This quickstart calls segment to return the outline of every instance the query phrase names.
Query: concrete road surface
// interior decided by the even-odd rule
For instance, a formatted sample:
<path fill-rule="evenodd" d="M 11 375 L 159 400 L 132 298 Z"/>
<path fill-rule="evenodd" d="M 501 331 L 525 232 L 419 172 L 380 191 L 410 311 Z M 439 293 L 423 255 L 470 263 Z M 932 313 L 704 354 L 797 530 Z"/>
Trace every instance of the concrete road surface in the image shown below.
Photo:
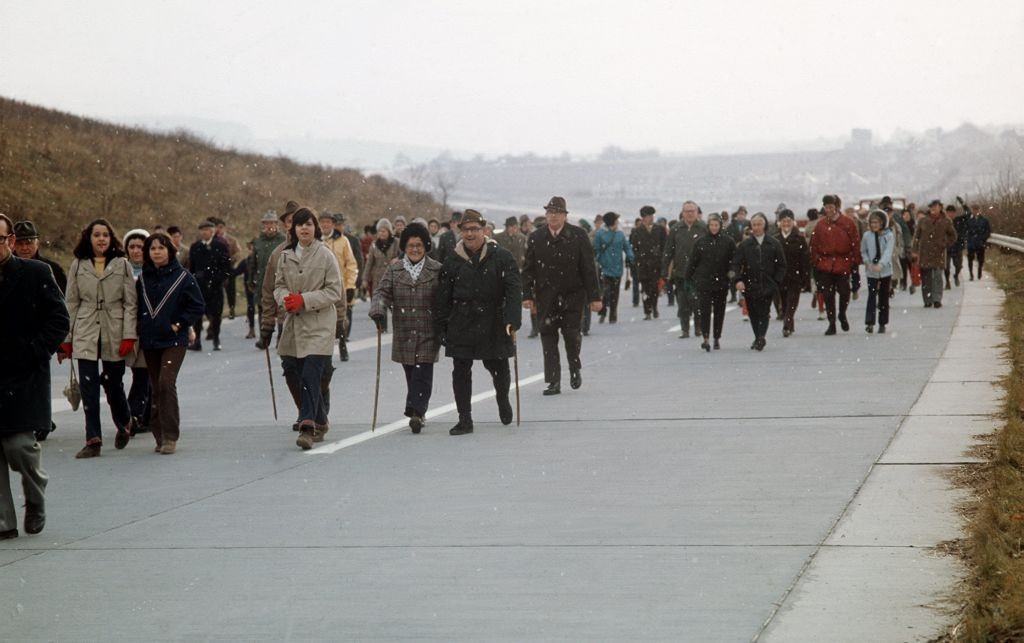
<path fill-rule="evenodd" d="M 784 340 L 774 320 L 764 353 L 750 351 L 751 331 L 736 309 L 728 314 L 722 350 L 706 354 L 671 330 L 678 321 L 662 299 L 661 319 L 645 322 L 625 292 L 618 325 L 598 325 L 584 342 L 583 388 L 554 397 L 542 397 L 540 341 L 521 335 L 522 427 L 500 425 L 492 396 L 474 405 L 475 434 L 450 438 L 454 412 L 432 418 L 421 436 L 404 429 L 369 438 L 375 349 L 365 303 L 358 306 L 350 363 L 335 362 L 330 431 L 322 449 L 303 454 L 294 444 L 294 411 L 274 356 L 279 421 L 272 420 L 265 357 L 245 339 L 242 319 L 225 324 L 223 352 L 188 354 L 179 383 L 184 428 L 176 456 L 156 455 L 149 434 L 137 436 L 124 451 L 114 451 L 112 423 L 105 416 L 103 456 L 89 461 L 72 459 L 85 440 L 82 413 L 56 413 L 59 428 L 44 445 L 44 465 L 50 476 L 45 532 L 0 543 L 0 637 L 7 639 L 233 639 L 634 640 L 748 641 L 757 636 L 852 499 L 937 366 L 959 310 L 960 291 L 953 290 L 941 310 L 923 310 L 919 296 L 897 295 L 888 335 L 866 335 L 863 326 L 864 297 L 851 305 L 851 332 L 826 338 L 805 294 L 794 336 Z M 380 427 L 403 422 L 405 380 L 385 346 Z M 437 365 L 432 408 L 452 403 L 449 359 Z M 54 369 L 54 397 L 59 397 L 67 375 L 67 364 Z M 474 371 L 476 392 L 491 391 L 485 370 Z"/>

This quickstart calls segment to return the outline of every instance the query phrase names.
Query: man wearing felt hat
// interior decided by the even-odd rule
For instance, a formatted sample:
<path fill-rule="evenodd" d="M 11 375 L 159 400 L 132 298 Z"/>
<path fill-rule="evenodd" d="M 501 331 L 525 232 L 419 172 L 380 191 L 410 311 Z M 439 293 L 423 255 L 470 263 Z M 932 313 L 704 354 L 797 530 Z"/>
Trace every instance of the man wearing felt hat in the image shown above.
<path fill-rule="evenodd" d="M 40 242 L 40 236 L 38 230 L 32 221 L 24 220 L 14 224 L 13 231 L 16 240 L 14 244 L 14 254 L 21 259 L 31 259 L 43 262 L 50 266 L 53 275 L 62 295 L 66 292 L 67 280 L 65 272 L 58 263 L 42 256 L 39 252 Z"/>
<path fill-rule="evenodd" d="M 511 379 L 509 360 L 514 355 L 515 345 L 512 335 L 521 325 L 522 305 L 520 273 L 512 255 L 484 235 L 485 221 L 479 212 L 467 208 L 460 219 L 461 238 L 441 268 L 434 309 L 434 327 L 447 356 L 453 359 L 452 380 L 459 421 L 450 431 L 450 435 L 463 435 L 474 431 L 472 412 L 472 369 L 474 361 L 480 360 L 492 377 L 501 422 L 507 426 L 513 419 L 513 411 L 509 398 Z"/>
<path fill-rule="evenodd" d="M 566 203 L 564 197 L 554 196 L 545 207 L 547 225 L 531 234 L 528 241 L 523 271 L 523 307 L 537 312 L 545 364 L 545 395 L 556 395 L 560 393 L 561 367 L 557 336 L 560 330 L 564 340 L 572 389 L 578 389 L 582 384 L 580 353 L 582 338 L 581 330 L 584 308 L 589 305 L 592 312 L 600 312 L 602 304 L 593 249 L 587 234 L 581 229 L 568 223 Z"/>

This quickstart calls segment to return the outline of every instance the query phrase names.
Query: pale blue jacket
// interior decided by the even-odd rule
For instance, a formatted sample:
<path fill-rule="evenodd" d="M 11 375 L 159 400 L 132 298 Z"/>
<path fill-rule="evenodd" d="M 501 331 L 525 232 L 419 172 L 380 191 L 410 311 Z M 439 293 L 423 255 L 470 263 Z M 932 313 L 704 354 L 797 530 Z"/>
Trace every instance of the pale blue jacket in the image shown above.
<path fill-rule="evenodd" d="M 876 252 L 874 233 L 869 230 L 864 233 L 861 242 L 861 255 L 865 268 L 866 277 L 875 278 L 891 277 L 893 273 L 892 257 L 894 244 L 894 235 L 891 230 L 885 229 L 879 233 L 879 238 L 881 254 L 877 262 L 881 267 L 881 272 L 874 272 L 868 268 L 875 262 Z"/>

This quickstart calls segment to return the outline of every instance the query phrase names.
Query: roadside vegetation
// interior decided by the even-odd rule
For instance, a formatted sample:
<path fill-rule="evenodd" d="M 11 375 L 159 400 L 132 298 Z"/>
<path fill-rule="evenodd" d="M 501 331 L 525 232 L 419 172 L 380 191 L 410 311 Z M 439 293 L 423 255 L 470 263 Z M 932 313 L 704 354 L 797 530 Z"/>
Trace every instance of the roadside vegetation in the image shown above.
<path fill-rule="evenodd" d="M 961 604 L 960 620 L 945 638 L 950 641 L 1006 642 L 1024 640 L 1024 254 L 1001 251 L 997 246 L 990 246 L 986 265 L 1005 291 L 1004 321 L 1012 370 L 1001 383 L 1006 393 L 999 419 L 1001 426 L 978 451 L 990 458 L 986 464 L 965 466 L 961 481 L 975 490 L 975 498 L 967 508 L 968 530 L 960 550 L 968 567 L 968 576 L 958 600 Z M 1024 237 L 1024 184 L 1011 188 L 1005 185 L 999 187 L 984 205 L 984 212 L 990 219 L 995 233 Z"/>
<path fill-rule="evenodd" d="M 97 216 L 109 219 L 120 234 L 134 227 L 180 225 L 189 240 L 202 218 L 221 216 L 243 239 L 257 235 L 260 215 L 270 209 L 281 212 L 289 199 L 318 210 L 345 213 L 355 229 L 385 216 L 440 216 L 442 207 L 429 195 L 375 175 L 369 177 L 356 170 L 297 163 L 285 157 L 271 157 L 219 148 L 189 133 L 159 134 L 97 121 L 0 97 L 0 211 L 15 219 L 31 218 L 40 228 L 50 255 L 62 256 L 70 251 L 82 226 Z"/>

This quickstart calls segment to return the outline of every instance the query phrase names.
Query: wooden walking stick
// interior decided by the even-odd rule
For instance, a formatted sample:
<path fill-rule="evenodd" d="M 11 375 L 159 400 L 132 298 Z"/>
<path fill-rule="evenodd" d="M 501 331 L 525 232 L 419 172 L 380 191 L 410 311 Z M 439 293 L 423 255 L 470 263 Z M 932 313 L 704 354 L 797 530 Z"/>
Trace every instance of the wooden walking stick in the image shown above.
<path fill-rule="evenodd" d="M 513 343 L 514 355 L 514 369 L 515 381 L 516 403 L 516 423 L 517 427 L 520 426 L 520 393 L 519 380 L 518 357 L 516 335 L 516 331 L 512 330 L 511 335 Z"/>
<path fill-rule="evenodd" d="M 270 384 L 274 418 L 276 422 L 278 420 L 278 416 L 276 404 L 276 398 L 273 381 L 271 362 L 269 352 L 269 347 L 265 347 L 265 352 L 268 371 L 268 376 Z"/>
<path fill-rule="evenodd" d="M 382 340 L 382 330 L 378 325 L 377 332 L 377 345 L 376 368 L 376 378 L 374 398 L 373 414 L 371 428 L 371 432 L 375 431 L 375 427 L 377 419 L 380 379 Z"/>

